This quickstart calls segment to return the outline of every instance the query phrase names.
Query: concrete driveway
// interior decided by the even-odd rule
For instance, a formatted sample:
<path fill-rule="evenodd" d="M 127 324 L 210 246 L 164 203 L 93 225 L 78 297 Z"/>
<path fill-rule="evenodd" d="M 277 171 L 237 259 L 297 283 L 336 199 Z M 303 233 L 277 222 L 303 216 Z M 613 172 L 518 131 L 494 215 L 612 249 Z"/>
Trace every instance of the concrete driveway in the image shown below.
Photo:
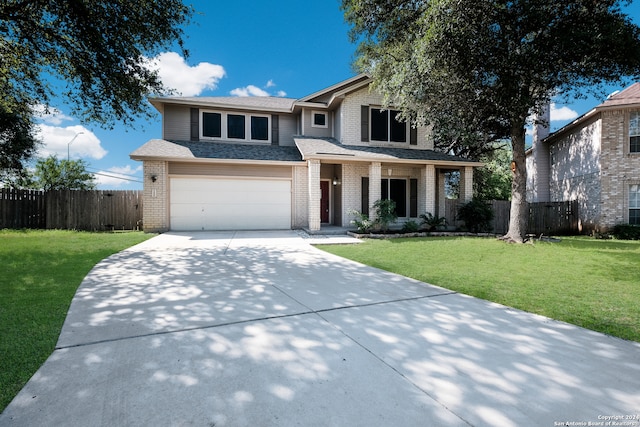
<path fill-rule="evenodd" d="M 640 345 L 497 305 L 354 263 L 317 250 L 295 232 L 166 233 L 102 261 L 86 277 L 73 301 L 56 350 L 0 417 L 0 426 L 400 426 L 506 426 L 609 425 L 640 425 Z"/>

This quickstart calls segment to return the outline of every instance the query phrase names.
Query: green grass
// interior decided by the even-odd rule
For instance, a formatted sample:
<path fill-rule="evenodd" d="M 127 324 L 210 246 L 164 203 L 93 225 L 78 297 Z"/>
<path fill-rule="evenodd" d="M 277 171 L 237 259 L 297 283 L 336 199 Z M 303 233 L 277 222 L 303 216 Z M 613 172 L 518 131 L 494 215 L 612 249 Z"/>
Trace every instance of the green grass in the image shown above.
<path fill-rule="evenodd" d="M 106 257 L 152 237 L 152 235 L 137 232 L 125 233 L 92 233 L 54 230 L 42 231 L 30 230 L 18 231 L 0 230 L 0 411 L 4 410 L 11 400 L 53 351 L 72 298 L 81 282 L 94 265 Z"/>
<path fill-rule="evenodd" d="M 450 238 L 433 238 L 370 240 L 357 245 L 319 246 L 323 250 L 379 268 L 397 273 L 459 292 L 570 323 L 629 340 L 640 341 L 640 241 L 599 240 L 583 237 L 563 238 L 561 243 L 537 242 L 533 244 L 515 245 L 488 238 Z"/>

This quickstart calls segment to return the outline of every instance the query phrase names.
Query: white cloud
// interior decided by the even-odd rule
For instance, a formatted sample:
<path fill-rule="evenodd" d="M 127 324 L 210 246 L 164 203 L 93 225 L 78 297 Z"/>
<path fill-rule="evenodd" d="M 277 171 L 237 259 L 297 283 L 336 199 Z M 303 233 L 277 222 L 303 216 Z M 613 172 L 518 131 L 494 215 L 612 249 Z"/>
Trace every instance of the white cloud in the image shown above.
<path fill-rule="evenodd" d="M 71 117 L 66 115 L 56 108 L 47 106 L 43 104 L 36 104 L 32 109 L 35 116 L 41 119 L 46 123 L 51 124 L 57 126 L 61 125 L 65 121 L 71 121 L 75 120 Z"/>
<path fill-rule="evenodd" d="M 277 86 L 271 78 L 262 89 L 254 85 L 249 85 L 245 87 L 233 89 L 230 94 L 234 96 L 243 97 L 255 96 L 262 97 L 270 96 L 285 97 L 287 92 L 281 90 L 276 92 L 275 96 L 265 90 Z"/>
<path fill-rule="evenodd" d="M 38 152 L 37 157 L 47 157 L 51 155 L 57 155 L 59 159 L 66 159 L 68 152 L 71 159 L 85 158 L 102 159 L 108 152 L 101 146 L 101 142 L 94 133 L 83 126 L 79 125 L 74 125 L 65 127 L 53 126 L 46 124 L 38 124 L 37 128 L 39 136 L 43 143 Z"/>
<path fill-rule="evenodd" d="M 122 167 L 115 166 L 105 170 L 100 170 L 95 174 L 96 182 L 99 188 L 103 189 L 108 188 L 114 188 L 134 185 L 139 187 L 141 183 L 135 181 L 142 181 L 140 174 L 143 170 L 141 165 L 133 169 L 130 165 L 126 166 Z"/>
<path fill-rule="evenodd" d="M 578 117 L 580 115 L 575 111 L 566 106 L 561 106 L 563 107 L 558 108 L 555 103 L 551 103 L 550 120 L 553 121 L 563 121 L 572 120 Z"/>
<path fill-rule="evenodd" d="M 181 55 L 175 52 L 164 52 L 153 58 L 147 59 L 148 67 L 153 70 L 157 70 L 160 78 L 164 85 L 175 90 L 183 96 L 196 96 L 208 89 L 212 90 L 217 88 L 218 81 L 225 76 L 226 72 L 222 66 L 206 62 L 202 62 L 194 66 L 189 66 Z"/>
<path fill-rule="evenodd" d="M 270 96 L 270 94 L 264 90 L 252 85 L 245 86 L 247 87 L 233 89 L 230 93 L 235 96 L 241 97 L 245 97 L 254 96 L 263 97 Z"/>

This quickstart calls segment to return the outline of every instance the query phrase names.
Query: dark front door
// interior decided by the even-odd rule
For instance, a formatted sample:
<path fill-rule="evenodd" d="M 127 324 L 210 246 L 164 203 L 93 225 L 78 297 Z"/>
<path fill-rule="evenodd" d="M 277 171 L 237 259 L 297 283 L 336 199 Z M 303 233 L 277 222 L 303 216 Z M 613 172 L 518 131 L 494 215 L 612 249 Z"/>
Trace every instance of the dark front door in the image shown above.
<path fill-rule="evenodd" d="M 321 211 L 320 216 L 321 214 L 321 223 L 329 223 L 329 181 L 320 181 L 321 197 L 320 207 Z"/>

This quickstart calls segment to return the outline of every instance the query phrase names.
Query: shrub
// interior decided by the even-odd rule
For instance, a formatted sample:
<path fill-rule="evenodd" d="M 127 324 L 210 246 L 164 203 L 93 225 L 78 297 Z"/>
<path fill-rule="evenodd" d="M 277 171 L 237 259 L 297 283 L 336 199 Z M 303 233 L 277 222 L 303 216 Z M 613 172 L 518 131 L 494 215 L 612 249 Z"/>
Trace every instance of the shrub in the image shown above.
<path fill-rule="evenodd" d="M 408 221 L 404 223 L 402 228 L 402 232 L 407 233 L 413 233 L 418 231 L 419 230 L 419 226 L 417 222 L 413 220 L 408 220 Z"/>
<path fill-rule="evenodd" d="M 373 204 L 376 214 L 376 218 L 374 222 L 377 228 L 385 232 L 389 229 L 389 224 L 396 222 L 397 218 L 396 208 L 396 204 L 393 200 L 389 199 L 379 199 Z"/>
<path fill-rule="evenodd" d="M 361 213 L 356 210 L 351 210 L 347 213 L 356 217 L 350 222 L 355 225 L 359 233 L 368 233 L 374 225 L 373 221 L 369 219 L 368 215 Z"/>
<path fill-rule="evenodd" d="M 625 240 L 640 240 L 640 226 L 636 225 L 624 224 L 617 224 L 613 229 L 612 234 L 616 239 Z"/>
<path fill-rule="evenodd" d="M 426 213 L 419 216 L 422 220 L 422 225 L 426 225 L 428 230 L 434 229 L 439 226 L 447 225 L 446 217 L 440 217 L 429 212 Z"/>
<path fill-rule="evenodd" d="M 476 233 L 490 231 L 491 229 L 491 222 L 495 216 L 490 205 L 479 199 L 474 199 L 469 202 L 460 206 L 458 210 L 457 219 L 464 221 L 466 228 L 470 231 Z"/>

